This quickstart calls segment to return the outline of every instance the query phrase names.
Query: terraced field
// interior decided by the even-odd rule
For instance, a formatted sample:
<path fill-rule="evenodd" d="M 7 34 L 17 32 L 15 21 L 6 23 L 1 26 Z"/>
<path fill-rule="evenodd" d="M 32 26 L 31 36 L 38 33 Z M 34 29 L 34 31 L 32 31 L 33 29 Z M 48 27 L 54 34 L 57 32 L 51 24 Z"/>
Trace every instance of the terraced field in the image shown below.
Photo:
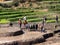
<path fill-rule="evenodd" d="M 52 20 L 52 18 L 54 23 L 55 21 L 55 16 L 53 16 L 57 14 L 53 12 L 51 12 L 47 11 L 49 12 L 42 11 L 44 12 L 39 11 L 35 11 L 35 8 L 34 10 L 30 9 L 25 9 L 27 10 L 23 9 L 19 9 L 17 10 L 7 9 L 9 10 L 6 9 L 4 10 L 0 10 L 0 23 L 4 22 L 1 20 L 5 20 L 6 22 L 6 23 L 10 21 L 14 21 L 12 22 L 16 21 L 14 22 L 18 21 L 19 17 L 20 19 L 24 19 L 23 18 L 25 15 L 27 17 L 27 21 L 30 22 L 38 22 L 42 21 L 42 20 L 45 15 L 48 19 L 49 20 Z M 46 21 L 48 22 L 50 21 Z M 36 10 L 37 10 L 37 9 L 36 8 Z"/>
<path fill-rule="evenodd" d="M 15 10 L 10 8 L 8 9 L 2 8 L 4 9 L 0 9 L 0 23 L 9 23 L 10 21 L 15 22 L 17 22 L 19 18 L 22 19 L 23 19 L 24 15 L 25 16 L 27 17 L 27 21 L 30 22 L 41 22 L 44 16 L 46 16 L 48 18 L 47 22 L 50 23 L 51 22 L 55 22 L 55 16 L 58 15 L 59 16 L 59 20 L 60 22 L 60 18 L 59 14 L 60 16 L 59 11 L 60 13 L 59 9 L 60 11 L 60 5 L 59 1 L 43 1 L 43 3 L 39 6 L 42 6 L 43 8 L 47 7 L 47 11 L 44 10 L 46 9 L 37 9 L 31 8 L 33 9 L 27 8 L 23 8 L 17 9 Z M 55 9 L 54 7 L 55 5 Z M 43 5 L 44 5 L 45 6 L 43 6 Z"/>
<path fill-rule="evenodd" d="M 0 23 L 4 23 L 2 24 L 0 24 L 0 45 L 56 45 L 54 44 L 59 45 L 60 45 L 60 25 L 58 22 L 58 24 L 54 22 L 56 22 L 55 19 L 57 14 L 59 18 L 59 23 L 60 21 L 60 12 L 59 14 L 60 10 L 59 11 L 60 7 L 59 9 L 60 5 L 59 5 L 60 3 L 57 4 L 49 4 L 49 1 L 48 3 L 46 2 L 47 3 L 43 2 L 45 3 L 39 6 L 41 6 L 46 7 L 44 6 L 49 7 L 47 9 L 43 8 L 45 9 L 39 9 L 31 8 L 33 9 L 27 8 L 22 8 L 14 10 L 15 9 L 8 8 L 4 9 L 6 8 L 0 9 Z M 10 27 L 9 24 L 5 24 L 5 23 L 9 23 L 10 21 L 15 22 L 17 22 L 19 18 L 22 19 L 23 22 L 23 17 L 26 16 L 27 17 L 27 21 L 30 22 L 40 22 L 38 23 L 42 22 L 44 16 L 48 17 L 47 18 L 47 22 L 46 20 L 47 23 L 45 23 L 44 27 L 46 30 L 45 29 L 46 33 L 44 32 L 41 33 L 40 30 L 40 24 L 39 26 L 39 30 L 33 31 L 27 30 L 29 29 L 23 30 L 25 29 L 21 30 L 20 29 L 18 24 L 14 24 L 13 27 Z M 57 29 L 56 27 L 55 29 L 55 25 L 58 25 Z M 53 7 L 56 6 L 56 8 Z"/>

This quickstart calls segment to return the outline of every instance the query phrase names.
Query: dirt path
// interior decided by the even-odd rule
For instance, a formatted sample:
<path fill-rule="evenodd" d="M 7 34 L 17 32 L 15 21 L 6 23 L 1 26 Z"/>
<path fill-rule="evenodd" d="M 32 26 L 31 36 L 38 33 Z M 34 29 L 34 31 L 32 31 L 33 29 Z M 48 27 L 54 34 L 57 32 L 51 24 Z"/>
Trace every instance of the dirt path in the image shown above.
<path fill-rule="evenodd" d="M 18 24 L 13 24 L 13 27 L 11 27 L 7 24 L 0 24 L 0 32 L 2 32 L 6 31 L 4 32 L 9 31 L 15 31 L 20 29 Z M 44 26 L 45 29 L 47 30 L 54 31 L 55 29 L 55 27 L 53 26 L 58 25 L 60 24 L 52 23 L 46 23 Z M 41 23 L 37 23 L 39 26 L 38 30 L 40 30 L 42 24 Z M 60 27 L 59 25 L 56 29 L 58 29 L 56 30 L 60 29 L 59 27 Z M 30 25 L 34 23 L 29 23 Z"/>

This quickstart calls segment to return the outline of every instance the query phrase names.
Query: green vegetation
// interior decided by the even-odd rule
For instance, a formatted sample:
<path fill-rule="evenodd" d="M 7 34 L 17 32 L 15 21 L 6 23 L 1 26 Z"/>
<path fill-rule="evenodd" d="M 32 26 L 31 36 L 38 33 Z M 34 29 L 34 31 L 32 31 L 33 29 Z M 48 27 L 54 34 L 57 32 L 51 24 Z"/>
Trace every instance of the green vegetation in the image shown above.
<path fill-rule="evenodd" d="M 48 20 L 45 22 L 49 23 L 53 23 L 57 21 L 53 20 Z"/>
<path fill-rule="evenodd" d="M 1 19 L 0 22 L 2 24 L 8 23 L 11 22 L 5 19 Z"/>
<path fill-rule="evenodd" d="M 41 22 L 44 16 L 46 16 L 48 18 L 47 23 L 52 23 L 50 22 L 54 23 L 55 21 L 55 15 L 59 15 L 60 13 L 60 1 L 59 3 L 60 0 L 59 1 L 55 0 L 44 0 L 46 1 L 42 0 L 43 3 L 39 4 L 40 7 L 36 8 L 24 8 L 25 7 L 21 8 L 18 8 L 15 10 L 11 8 L 0 8 L 0 23 L 9 23 L 9 21 L 16 22 L 17 22 L 19 18 L 22 19 L 25 15 L 27 17 L 27 21 L 30 22 Z M 46 11 L 44 11 L 44 9 L 49 9 Z M 32 5 L 30 6 L 32 7 Z M 60 15 L 59 18 L 60 19 Z M 56 1 L 57 1 L 57 2 L 56 3 Z M 43 10 L 43 11 L 42 12 L 42 10 Z M 60 21 L 60 20 L 59 20 L 59 21 Z"/>
<path fill-rule="evenodd" d="M 45 11 L 40 11 L 39 13 L 38 11 L 35 11 L 36 9 L 32 10 L 32 9 L 27 9 L 25 10 L 25 9 L 17 9 L 17 10 L 15 10 L 15 11 L 11 9 L 7 10 L 6 8 L 5 10 L 0 10 L 1 13 L 0 13 L 0 23 L 9 23 L 9 21 L 12 21 L 15 22 L 15 21 L 18 21 L 19 18 L 22 19 L 25 16 L 27 17 L 27 20 L 28 22 L 39 22 L 42 21 L 42 19 L 44 16 L 47 16 L 48 18 L 47 24 L 48 22 L 55 22 L 55 20 L 52 20 L 56 18 L 54 16 L 52 16 L 53 12 L 49 12 L 49 11 L 48 12 L 45 12 Z M 7 10 L 6 12 L 4 11 Z M 10 20 L 8 21 L 8 20 Z M 14 12 L 13 11 L 14 11 Z M 50 15 L 51 14 L 51 15 Z M 7 20 L 6 20 L 7 19 Z M 50 21 L 51 20 L 51 21 Z"/>

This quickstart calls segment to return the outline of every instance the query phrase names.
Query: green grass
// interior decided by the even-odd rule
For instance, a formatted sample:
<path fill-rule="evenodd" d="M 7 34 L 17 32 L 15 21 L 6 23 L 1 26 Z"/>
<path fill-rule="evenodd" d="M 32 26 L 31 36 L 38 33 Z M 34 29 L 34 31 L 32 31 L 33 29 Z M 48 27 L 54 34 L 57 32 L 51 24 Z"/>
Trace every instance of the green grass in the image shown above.
<path fill-rule="evenodd" d="M 50 23 L 55 23 L 57 21 L 55 20 L 48 20 L 45 22 Z"/>
<path fill-rule="evenodd" d="M 2 24 L 9 23 L 10 21 L 5 19 L 1 19 L 0 22 Z"/>
<path fill-rule="evenodd" d="M 41 12 L 35 11 L 34 10 L 36 9 L 19 9 L 15 10 L 9 9 L 2 9 L 4 10 L 0 10 L 0 23 L 9 23 L 9 21 L 14 21 L 12 22 L 17 21 L 18 21 L 19 17 L 21 20 L 25 15 L 27 17 L 27 21 L 30 22 L 41 22 L 43 17 L 46 16 L 48 17 L 47 23 L 54 23 L 55 21 L 55 17 L 51 16 L 54 14 L 52 13 L 56 14 L 53 12 L 49 12 L 51 11 L 46 12 L 42 11 L 44 12 L 40 11 Z M 6 20 L 7 19 L 9 20 Z"/>

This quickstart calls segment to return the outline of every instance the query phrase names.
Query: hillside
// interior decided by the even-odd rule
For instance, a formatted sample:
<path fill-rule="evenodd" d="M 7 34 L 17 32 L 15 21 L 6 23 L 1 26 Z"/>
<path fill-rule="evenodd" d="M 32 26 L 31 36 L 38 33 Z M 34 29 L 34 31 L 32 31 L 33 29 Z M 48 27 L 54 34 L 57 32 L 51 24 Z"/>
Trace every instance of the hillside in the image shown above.
<path fill-rule="evenodd" d="M 2 24 L 4 19 L 6 22 L 12 21 L 15 22 L 13 21 L 17 22 L 19 18 L 22 19 L 23 19 L 24 15 L 25 16 L 27 17 L 27 21 L 30 22 L 41 22 L 44 16 L 45 16 L 49 19 L 46 21 L 50 23 L 51 22 L 55 22 L 55 16 L 58 15 L 59 17 L 59 22 L 60 20 L 60 13 L 59 15 L 60 11 L 60 1 L 58 0 L 53 0 L 55 1 L 51 0 L 53 1 L 49 0 L 39 0 L 41 1 L 38 0 L 34 2 L 33 1 L 29 2 L 26 1 L 25 3 L 19 3 L 19 6 L 15 7 L 16 6 L 13 6 L 9 8 L 8 9 L 6 5 L 2 8 L 1 6 L 0 9 L 0 21 Z M 10 4 L 11 3 L 7 4 L 10 5 Z M 38 3 L 38 1 L 39 1 L 39 2 Z M 4 9 L 4 7 L 5 7 L 5 8 Z"/>

